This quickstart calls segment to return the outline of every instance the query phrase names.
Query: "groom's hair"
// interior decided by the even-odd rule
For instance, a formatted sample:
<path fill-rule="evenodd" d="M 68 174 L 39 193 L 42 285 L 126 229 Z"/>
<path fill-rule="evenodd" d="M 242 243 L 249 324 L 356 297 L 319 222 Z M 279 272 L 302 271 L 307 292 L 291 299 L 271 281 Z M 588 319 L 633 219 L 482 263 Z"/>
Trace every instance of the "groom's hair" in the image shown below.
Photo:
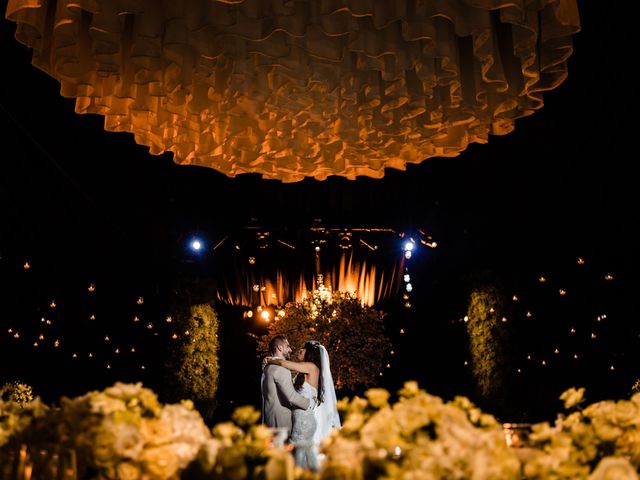
<path fill-rule="evenodd" d="M 269 353 L 271 353 L 275 352 L 276 348 L 285 342 L 288 339 L 283 335 L 276 335 L 270 339 L 268 347 L 269 347 Z"/>

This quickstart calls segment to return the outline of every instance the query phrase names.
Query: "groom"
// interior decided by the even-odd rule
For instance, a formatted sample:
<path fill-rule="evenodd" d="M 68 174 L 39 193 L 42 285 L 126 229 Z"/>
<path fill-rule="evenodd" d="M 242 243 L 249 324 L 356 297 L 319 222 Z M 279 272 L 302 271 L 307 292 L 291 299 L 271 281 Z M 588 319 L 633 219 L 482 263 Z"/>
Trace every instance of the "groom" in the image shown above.
<path fill-rule="evenodd" d="M 263 423 L 272 428 L 287 428 L 287 439 L 291 433 L 292 423 L 292 410 L 297 408 L 304 410 L 315 408 L 315 402 L 304 397 L 295 391 L 292 380 L 290 370 L 278 365 L 267 364 L 263 371 L 261 385 L 263 403 L 262 414 Z M 292 351 L 288 341 L 285 336 L 277 335 L 270 340 L 269 346 L 270 356 L 287 359 Z"/>

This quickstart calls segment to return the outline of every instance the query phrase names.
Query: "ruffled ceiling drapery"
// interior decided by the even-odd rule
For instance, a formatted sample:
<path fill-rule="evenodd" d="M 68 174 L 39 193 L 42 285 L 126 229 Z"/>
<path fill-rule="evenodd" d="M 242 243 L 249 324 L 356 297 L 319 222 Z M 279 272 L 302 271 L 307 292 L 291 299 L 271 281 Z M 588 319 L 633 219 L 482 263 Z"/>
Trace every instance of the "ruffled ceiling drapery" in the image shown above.
<path fill-rule="evenodd" d="M 418 163 L 432 156 L 456 156 L 472 142 L 486 143 L 490 134 L 506 134 L 513 130 L 515 120 L 543 107 L 542 92 L 555 88 L 565 79 L 572 46 L 571 36 L 580 29 L 576 0 L 236 0 L 9 0 L 5 16 L 17 23 L 16 38 L 33 49 L 32 63 L 61 82 L 61 95 L 75 98 L 77 113 L 97 113 L 105 116 L 105 130 L 132 132 L 137 143 L 147 145 L 154 154 L 172 150 L 176 163 L 209 166 L 230 176 L 252 172 L 283 181 L 297 181 L 309 176 L 324 180 L 328 175 L 383 177 L 385 168 L 405 169 L 407 163 Z"/>

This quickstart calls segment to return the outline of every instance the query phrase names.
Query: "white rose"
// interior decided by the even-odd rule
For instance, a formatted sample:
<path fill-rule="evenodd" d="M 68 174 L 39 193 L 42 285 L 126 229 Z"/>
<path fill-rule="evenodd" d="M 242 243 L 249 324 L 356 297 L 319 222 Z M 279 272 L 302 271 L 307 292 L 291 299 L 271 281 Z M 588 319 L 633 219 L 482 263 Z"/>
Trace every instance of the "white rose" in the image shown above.
<path fill-rule="evenodd" d="M 638 476 L 634 468 L 627 459 L 618 457 L 604 457 L 599 463 L 596 468 L 587 480 L 638 480 Z"/>

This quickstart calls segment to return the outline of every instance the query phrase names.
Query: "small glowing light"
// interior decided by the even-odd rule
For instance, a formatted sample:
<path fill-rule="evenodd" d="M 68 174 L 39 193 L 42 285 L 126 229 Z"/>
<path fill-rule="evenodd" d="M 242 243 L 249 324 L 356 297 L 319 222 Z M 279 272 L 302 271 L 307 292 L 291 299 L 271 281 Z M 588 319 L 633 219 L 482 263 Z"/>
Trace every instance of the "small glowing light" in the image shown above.
<path fill-rule="evenodd" d="M 175 333 L 174 332 L 171 338 L 173 339 L 177 339 L 178 337 L 179 336 Z"/>
<path fill-rule="evenodd" d="M 46 324 L 49 325 L 53 324 L 52 323 L 52 321 L 50 320 L 46 320 Z"/>
<path fill-rule="evenodd" d="M 407 308 L 411 308 L 412 304 L 411 303 L 407 301 L 406 303 L 405 301 L 404 307 Z"/>
<path fill-rule="evenodd" d="M 135 322 L 139 322 L 140 320 L 141 319 L 137 316 L 134 316 L 133 321 Z"/>
<path fill-rule="evenodd" d="M 152 322 L 148 322 L 146 326 L 147 329 L 153 329 L 153 324 Z"/>
<path fill-rule="evenodd" d="M 492 307 L 490 307 L 489 311 L 491 312 L 489 313 L 494 313 L 495 311 L 496 310 Z"/>
<path fill-rule="evenodd" d="M 570 333 L 575 334 L 576 332 L 576 330 L 573 326 L 570 330 Z"/>
<path fill-rule="evenodd" d="M 135 353 L 136 349 L 135 351 L 135 347 L 132 347 L 130 350 L 131 353 Z"/>
<path fill-rule="evenodd" d="M 464 362 L 465 367 L 466 366 L 468 366 L 468 362 L 466 359 Z"/>
<path fill-rule="evenodd" d="M 25 262 L 23 266 L 23 267 L 25 270 L 29 270 L 31 267 L 29 263 L 30 262 Z"/>
<path fill-rule="evenodd" d="M 56 306 L 56 304 L 54 300 L 52 300 L 49 306 L 52 308 L 55 308 Z"/>
<path fill-rule="evenodd" d="M 136 303 L 140 305 L 144 303 L 144 298 L 141 296 L 139 296 L 136 301 Z"/>
<path fill-rule="evenodd" d="M 410 259 L 412 256 L 412 252 L 409 250 L 408 250 L 404 252 L 404 255 L 406 259 Z"/>
<path fill-rule="evenodd" d="M 60 343 L 58 339 L 57 338 L 54 342 L 54 347 L 58 348 Z"/>
<path fill-rule="evenodd" d="M 595 333 L 592 333 L 591 336 L 592 339 L 596 339 L 597 337 Z"/>
<path fill-rule="evenodd" d="M 501 319 L 503 323 L 505 323 L 509 320 L 505 317 L 501 317 L 503 318 Z"/>
<path fill-rule="evenodd" d="M 604 277 L 605 280 L 608 281 L 612 281 L 614 278 L 612 274 L 611 273 L 607 273 Z"/>
<path fill-rule="evenodd" d="M 405 332 L 405 330 L 404 329 L 400 329 L 400 334 L 404 334 Z"/>
<path fill-rule="evenodd" d="M 184 335 L 188 336 L 189 334 L 190 336 L 190 331 L 188 330 L 187 329 L 184 333 Z"/>
<path fill-rule="evenodd" d="M 40 334 L 38 338 L 40 340 L 44 340 L 44 335 L 42 334 Z"/>
<path fill-rule="evenodd" d="M 578 359 L 578 355 L 576 354 L 574 354 L 573 357 L 574 359 Z"/>
<path fill-rule="evenodd" d="M 46 320 L 43 316 L 41 319 L 41 322 L 46 322 Z"/>
<path fill-rule="evenodd" d="M 261 316 L 265 321 L 269 321 L 270 319 L 270 312 L 268 310 L 264 310 L 261 312 Z"/>
<path fill-rule="evenodd" d="M 17 332 L 12 336 L 17 339 L 21 337 L 20 336 L 19 332 Z"/>
<path fill-rule="evenodd" d="M 172 323 L 172 318 L 171 316 L 167 316 L 165 320 L 166 320 L 166 323 Z"/>
<path fill-rule="evenodd" d="M 610 368 L 611 371 L 614 371 L 615 369 L 613 365 L 611 365 Z"/>
<path fill-rule="evenodd" d="M 544 283 L 546 282 L 546 278 L 544 276 L 540 276 L 538 279 L 538 280 L 540 283 Z"/>
<path fill-rule="evenodd" d="M 463 320 L 466 324 L 469 320 L 469 317 L 468 316 L 464 316 Z"/>
<path fill-rule="evenodd" d="M 107 364 L 106 367 L 107 369 L 111 369 L 111 368 L 110 364 Z"/>
<path fill-rule="evenodd" d="M 529 311 L 526 312 L 526 317 L 530 317 L 528 318 L 532 317 L 532 313 Z"/>
<path fill-rule="evenodd" d="M 404 274 L 404 282 L 408 283 L 409 281 L 410 283 L 410 275 L 408 274 Z"/>
<path fill-rule="evenodd" d="M 513 295 L 512 298 L 513 301 L 518 301 L 518 299 L 517 295 Z"/>
<path fill-rule="evenodd" d="M 88 356 L 89 358 L 93 358 L 93 354 L 90 352 L 89 351 Z"/>
<path fill-rule="evenodd" d="M 383 373 L 381 372 L 379 372 L 379 376 L 383 376 Z"/>
<path fill-rule="evenodd" d="M 414 247 L 414 242 L 410 240 L 404 243 L 404 250 L 407 251 L 413 251 Z"/>
<path fill-rule="evenodd" d="M 403 300 L 408 300 L 410 298 L 408 294 L 406 293 L 404 293 L 403 296 Z"/>
<path fill-rule="evenodd" d="M 246 313 L 246 317 L 248 318 L 252 318 L 253 316 L 253 312 L 252 310 L 248 310 Z"/>
<path fill-rule="evenodd" d="M 202 246 L 202 243 L 198 240 L 193 240 L 191 243 L 191 247 L 194 251 L 198 251 L 201 250 Z"/>
<path fill-rule="evenodd" d="M 236 250 L 240 250 L 240 246 L 236 244 L 235 247 Z"/>
<path fill-rule="evenodd" d="M 566 293 L 566 290 L 561 288 L 560 290 L 559 288 L 559 294 L 562 296 L 566 295 L 567 291 Z"/>
<path fill-rule="evenodd" d="M 386 368 L 391 368 L 391 365 L 388 363 L 386 366 Z"/>
<path fill-rule="evenodd" d="M 555 354 L 559 354 L 559 350 L 557 347 L 554 351 Z"/>
<path fill-rule="evenodd" d="M 600 322 L 601 320 L 601 316 L 597 316 L 596 319 L 597 322 Z"/>
<path fill-rule="evenodd" d="M 394 456 L 399 457 L 402 453 L 401 447 L 400 446 L 396 446 L 394 449 Z"/>
<path fill-rule="evenodd" d="M 263 308 L 262 306 L 258 306 L 257 309 L 258 312 L 262 312 Z"/>
<path fill-rule="evenodd" d="M 252 256 L 248 258 L 248 261 L 250 265 L 254 265 L 256 262 L 256 258 Z"/>
<path fill-rule="evenodd" d="M 95 314 L 91 314 L 89 318 L 91 320 L 96 320 L 96 318 Z"/>
<path fill-rule="evenodd" d="M 119 348 L 116 348 L 115 351 L 116 354 L 119 354 L 120 352 Z"/>
<path fill-rule="evenodd" d="M 517 373 L 521 373 L 521 369 L 519 367 L 517 370 Z"/>
<path fill-rule="evenodd" d="M 577 258 L 577 262 L 580 266 L 581 265 L 585 264 L 585 262 L 584 258 L 580 257 Z"/>
<path fill-rule="evenodd" d="M 315 251 L 318 252 L 320 251 L 320 246 L 315 246 Z"/>
<path fill-rule="evenodd" d="M 544 360 L 542 360 L 541 365 L 545 366 L 546 365 L 546 361 Z"/>
<path fill-rule="evenodd" d="M 141 369 L 144 370 L 145 370 L 146 366 L 145 368 L 145 365 L 141 365 Z"/>
<path fill-rule="evenodd" d="M 405 287 L 407 292 L 411 292 L 413 289 L 413 288 L 411 283 L 407 283 Z"/>
<path fill-rule="evenodd" d="M 390 353 L 391 355 L 395 355 L 395 351 L 393 350 L 391 350 Z"/>
<path fill-rule="evenodd" d="M 110 341 L 110 338 L 107 336 L 105 336 L 104 341 L 106 342 Z"/>
<path fill-rule="evenodd" d="M 285 310 L 282 309 L 278 311 L 278 316 L 282 318 L 285 316 Z"/>
<path fill-rule="evenodd" d="M 33 346 L 36 347 L 38 347 L 38 342 L 36 342 L 38 341 L 34 342 Z"/>
<path fill-rule="evenodd" d="M 8 331 L 8 333 L 13 333 L 13 329 L 11 328 L 9 328 Z"/>
<path fill-rule="evenodd" d="M 89 285 L 88 290 L 90 292 L 96 291 L 95 290 L 95 283 L 94 285 L 93 283 Z"/>
<path fill-rule="evenodd" d="M 72 358 L 75 358 L 73 359 L 77 358 L 77 354 L 75 353 L 73 353 L 72 356 Z"/>
<path fill-rule="evenodd" d="M 531 360 L 532 358 L 531 354 L 530 356 L 529 354 L 527 357 L 527 360 Z"/>
<path fill-rule="evenodd" d="M 260 286 L 258 284 L 254 284 L 252 288 L 254 292 L 259 292 L 260 290 Z"/>

